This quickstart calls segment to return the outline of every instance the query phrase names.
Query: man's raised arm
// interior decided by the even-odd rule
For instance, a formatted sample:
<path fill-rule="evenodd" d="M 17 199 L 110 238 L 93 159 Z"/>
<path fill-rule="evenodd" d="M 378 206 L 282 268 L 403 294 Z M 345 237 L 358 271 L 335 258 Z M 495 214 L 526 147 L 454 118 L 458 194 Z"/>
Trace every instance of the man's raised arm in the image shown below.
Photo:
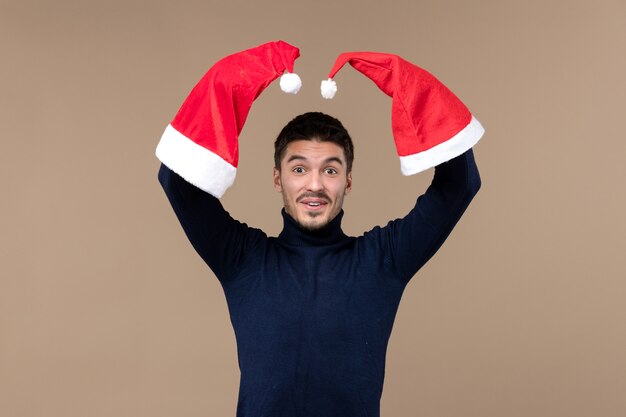
<path fill-rule="evenodd" d="M 484 132 L 483 127 L 456 95 L 429 72 L 397 55 L 377 52 L 347 52 L 339 55 L 329 74 L 329 79 L 323 85 L 323 94 L 327 92 L 329 84 L 336 90 L 333 78 L 342 67 L 347 63 L 373 81 L 380 90 L 392 98 L 392 129 L 403 175 L 412 175 L 435 166 L 435 175 L 430 187 L 418 200 L 415 207 L 405 218 L 391 222 L 384 228 L 375 228 L 371 236 L 381 238 L 380 244 L 387 250 L 386 263 L 407 282 L 427 260 L 431 258 L 447 237 L 480 187 L 480 179 L 471 148 L 479 141 Z"/>
<path fill-rule="evenodd" d="M 436 165 L 434 177 L 431 184 L 423 195 L 419 196 L 413 209 L 403 218 L 389 222 L 387 226 L 380 230 L 380 237 L 386 248 L 390 268 L 398 273 L 399 277 L 406 282 L 437 252 L 449 235 L 481 187 L 481 180 L 474 158 L 473 149 L 469 150 L 447 162 Z"/>
<path fill-rule="evenodd" d="M 158 174 L 158 178 L 177 217 L 185 233 L 193 247 L 221 281 L 225 281 L 234 277 L 242 264 L 242 259 L 250 247 L 260 244 L 266 236 L 260 230 L 251 228 L 246 225 L 235 220 L 226 212 L 218 199 L 189 183 L 162 163 Z"/>
<path fill-rule="evenodd" d="M 264 44 L 223 58 L 214 64 L 195 86 L 163 134 L 156 150 L 156 155 L 162 163 L 159 173 L 159 180 L 185 232 L 195 249 L 222 281 L 236 274 L 241 263 L 241 258 L 249 246 L 257 244 L 264 236 L 262 232 L 233 220 L 218 200 L 234 182 L 238 163 L 238 138 L 253 102 L 271 82 L 282 75 L 288 75 L 289 80 L 299 79 L 293 72 L 294 61 L 299 55 L 298 49 L 282 41 Z M 286 86 L 280 85 L 285 92 L 297 93 L 293 84 Z"/>

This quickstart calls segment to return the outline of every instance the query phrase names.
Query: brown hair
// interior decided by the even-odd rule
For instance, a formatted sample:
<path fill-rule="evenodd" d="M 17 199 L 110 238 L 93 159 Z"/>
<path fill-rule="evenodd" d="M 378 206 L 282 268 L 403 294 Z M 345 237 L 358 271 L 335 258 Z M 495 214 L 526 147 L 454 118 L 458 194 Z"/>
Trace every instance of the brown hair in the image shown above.
<path fill-rule="evenodd" d="M 347 166 L 347 172 L 351 172 L 354 158 L 354 149 L 351 137 L 348 132 L 339 120 L 333 117 L 320 112 L 308 112 L 296 117 L 287 124 L 281 131 L 274 144 L 275 149 L 274 156 L 275 166 L 279 171 L 281 162 L 288 144 L 293 141 L 298 140 L 314 140 L 335 143 L 343 149 L 346 158 Z"/>

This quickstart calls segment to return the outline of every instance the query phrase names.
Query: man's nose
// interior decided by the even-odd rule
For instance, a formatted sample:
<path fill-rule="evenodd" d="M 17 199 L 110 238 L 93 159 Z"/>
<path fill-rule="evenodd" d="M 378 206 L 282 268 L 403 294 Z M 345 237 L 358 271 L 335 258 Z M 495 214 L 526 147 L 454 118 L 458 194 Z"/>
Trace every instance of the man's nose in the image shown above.
<path fill-rule="evenodd" d="M 311 172 L 307 186 L 310 191 L 321 191 L 323 188 L 323 182 L 320 173 L 316 172 Z"/>

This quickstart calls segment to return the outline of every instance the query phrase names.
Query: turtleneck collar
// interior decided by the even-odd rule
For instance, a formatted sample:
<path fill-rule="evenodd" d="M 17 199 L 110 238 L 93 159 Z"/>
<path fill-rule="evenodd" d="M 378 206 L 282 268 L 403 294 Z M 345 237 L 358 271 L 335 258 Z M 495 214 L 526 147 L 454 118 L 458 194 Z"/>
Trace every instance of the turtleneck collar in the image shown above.
<path fill-rule="evenodd" d="M 302 246 L 321 246 L 334 244 L 347 237 L 341 229 L 341 221 L 344 213 L 342 209 L 333 220 L 323 227 L 319 229 L 311 231 L 303 229 L 283 208 L 281 212 L 284 224 L 283 229 L 278 237 L 282 241 L 291 245 Z"/>

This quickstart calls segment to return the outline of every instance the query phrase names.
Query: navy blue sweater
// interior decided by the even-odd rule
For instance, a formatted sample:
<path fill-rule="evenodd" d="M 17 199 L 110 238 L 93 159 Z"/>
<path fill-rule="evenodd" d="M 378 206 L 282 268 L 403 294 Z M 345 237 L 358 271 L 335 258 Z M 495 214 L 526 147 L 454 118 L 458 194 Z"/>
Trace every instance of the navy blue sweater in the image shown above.
<path fill-rule="evenodd" d="M 386 349 L 401 296 L 408 281 L 435 253 L 449 234 L 480 187 L 480 179 L 473 155 L 470 151 L 436 167 L 434 178 L 426 193 L 418 198 L 415 206 L 404 218 L 391 221 L 384 227 L 376 227 L 359 237 L 346 237 L 341 228 L 342 211 L 330 224 L 315 232 L 304 231 L 283 209 L 284 228 L 278 237 L 268 237 L 264 232 L 232 219 L 217 199 L 193 186 L 162 164 L 159 179 L 184 230 L 193 246 L 219 279 L 224 290 L 237 343 L 239 366 L 241 373 L 237 417 L 379 417 L 384 376 Z"/>

